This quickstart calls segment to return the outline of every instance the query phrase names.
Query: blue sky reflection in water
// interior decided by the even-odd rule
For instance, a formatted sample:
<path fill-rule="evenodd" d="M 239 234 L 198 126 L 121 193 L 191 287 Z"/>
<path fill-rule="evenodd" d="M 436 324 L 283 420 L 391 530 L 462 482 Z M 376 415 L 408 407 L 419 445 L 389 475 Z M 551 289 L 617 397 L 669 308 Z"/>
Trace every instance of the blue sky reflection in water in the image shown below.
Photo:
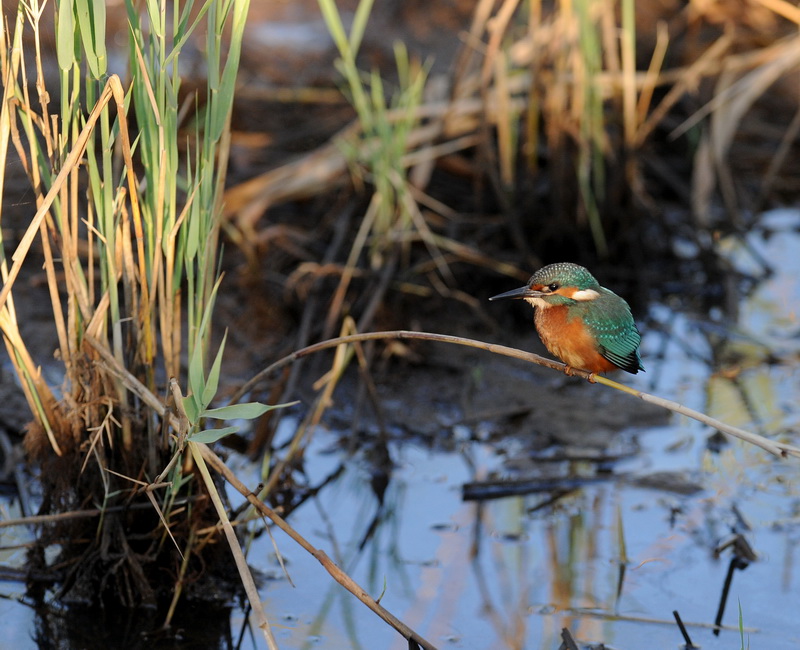
<path fill-rule="evenodd" d="M 316 546 L 324 550 L 393 613 L 440 648 L 558 648 L 561 628 L 566 626 L 581 643 L 603 643 L 619 649 L 679 648 L 683 641 L 671 615 L 677 608 L 694 642 L 707 650 L 740 648 L 739 631 L 725 631 L 717 637 L 691 623 L 712 623 L 731 555 L 728 549 L 716 560 L 711 550 L 736 527 L 751 526 L 744 535 L 760 557 L 745 570 L 735 572 L 723 623 L 736 628 L 740 603 L 745 627 L 751 628 L 749 647 L 777 649 L 800 647 L 795 548 L 800 537 L 800 460 L 778 461 L 760 450 L 734 441 L 715 455 L 705 449 L 709 431 L 695 421 L 673 417 L 666 426 L 632 429 L 619 435 L 637 437 L 642 452 L 616 465 L 608 480 L 591 483 L 539 509 L 547 494 L 501 498 L 481 504 L 462 501 L 461 485 L 503 469 L 506 453 L 475 428 L 452 427 L 457 443 L 446 451 L 432 450 L 406 439 L 389 445 L 395 467 L 376 534 L 358 550 L 377 509 L 366 462 L 341 450 L 341 433 L 319 430 L 305 456 L 309 484 L 317 484 L 344 462 L 341 475 L 293 513 L 289 522 Z M 796 444 L 800 420 L 800 318 L 800 216 L 795 210 L 769 212 L 747 241 L 723 240 L 718 245 L 734 267 L 760 278 L 759 256 L 770 263 L 776 274 L 761 280 L 740 307 L 739 321 L 732 328 L 719 313 L 704 319 L 674 315 L 667 306 L 653 306 L 651 319 L 670 324 L 665 360 L 655 358 L 664 344 L 658 332 L 645 330 L 643 349 L 647 374 L 619 379 L 736 424 Z M 280 648 L 407 648 L 402 638 L 330 578 L 318 563 L 277 530 L 274 535 L 296 588 L 285 580 L 268 537 L 263 535 L 250 546 L 250 563 L 263 577 L 261 593 Z M 14 648 L 32 648 L 33 612 L 11 600 L 0 599 L 4 644 L 13 639 Z M 637 486 L 636 478 L 659 472 L 676 472 L 703 486 L 703 491 L 692 495 Z M 257 468 L 234 456 L 229 463 L 243 481 L 257 485 Z M 585 404 L 600 403 L 605 386 L 586 387 Z M 21 531 L 0 530 L 2 545 L 24 542 Z M 18 583 L 3 583 L 3 595 L 21 595 Z M 713 358 L 724 371 L 736 366 L 737 372 L 710 372 L 708 361 Z M 620 563 L 627 565 L 618 597 Z M 234 614 L 234 637 L 244 615 Z M 24 554 L 16 550 L 15 563 L 23 563 Z"/>

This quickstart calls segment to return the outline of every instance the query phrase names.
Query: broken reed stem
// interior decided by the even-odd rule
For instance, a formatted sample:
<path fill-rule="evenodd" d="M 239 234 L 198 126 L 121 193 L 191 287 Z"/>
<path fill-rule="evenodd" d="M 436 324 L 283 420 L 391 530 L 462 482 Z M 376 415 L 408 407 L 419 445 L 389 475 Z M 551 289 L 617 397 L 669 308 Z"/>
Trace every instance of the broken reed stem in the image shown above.
<path fill-rule="evenodd" d="M 800 448 L 766 438 L 762 436 L 723 422 L 705 414 L 687 407 L 677 402 L 669 400 L 625 386 L 607 378 L 595 375 L 594 381 L 627 393 L 639 398 L 646 402 L 653 404 L 691 418 L 727 434 L 759 447 L 777 456 L 785 458 L 791 456 L 800 457 Z"/>
<path fill-rule="evenodd" d="M 204 450 L 208 450 L 207 446 L 202 443 L 194 443 L 190 439 L 187 443 L 188 449 L 201 475 L 221 522 L 223 530 L 234 558 L 243 585 L 258 625 L 270 650 L 277 650 L 278 646 L 274 638 L 257 589 L 245 557 L 221 499 L 205 462 Z M 215 453 L 208 451 L 216 458 Z"/>
<path fill-rule="evenodd" d="M 197 444 L 196 446 L 209 466 L 213 468 L 220 474 L 262 514 L 266 516 L 277 526 L 317 560 L 335 580 L 349 591 L 382 619 L 406 638 L 409 642 L 413 641 L 426 650 L 435 650 L 435 646 L 420 636 L 378 603 L 356 582 L 327 556 L 325 552 L 315 547 L 290 526 L 287 522 L 270 508 L 258 499 L 257 495 L 247 488 L 225 464 L 207 445 Z"/>
<path fill-rule="evenodd" d="M 259 382 L 278 370 L 305 356 L 337 346 L 372 340 L 390 339 L 405 340 L 412 339 L 448 343 L 485 350 L 491 353 L 511 357 L 564 372 L 571 375 L 580 377 L 592 383 L 598 383 L 611 387 L 655 405 L 696 420 L 728 435 L 732 436 L 759 447 L 770 453 L 783 458 L 791 456 L 800 457 L 800 448 L 766 438 L 762 436 L 728 424 L 678 403 L 630 387 L 587 371 L 568 367 L 562 363 L 548 359 L 536 354 L 501 345 L 456 336 L 433 333 L 402 330 L 372 332 L 340 337 L 323 341 L 298 350 L 270 365 L 256 375 L 238 390 L 231 399 L 231 403 L 235 403 Z"/>

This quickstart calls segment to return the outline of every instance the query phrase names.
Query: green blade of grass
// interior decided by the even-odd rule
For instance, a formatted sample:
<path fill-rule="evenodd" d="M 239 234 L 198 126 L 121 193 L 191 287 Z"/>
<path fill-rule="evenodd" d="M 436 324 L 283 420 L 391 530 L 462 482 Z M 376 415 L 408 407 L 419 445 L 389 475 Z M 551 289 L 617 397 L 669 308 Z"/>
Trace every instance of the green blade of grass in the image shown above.
<path fill-rule="evenodd" d="M 100 79 L 106 74 L 107 64 L 106 39 L 105 35 L 106 27 L 106 11 L 105 2 L 95 2 L 91 0 L 74 0 L 80 28 L 81 37 L 88 66 L 95 79 Z"/>
<path fill-rule="evenodd" d="M 235 419 L 254 419 L 274 409 L 285 408 L 298 404 L 300 402 L 294 401 L 294 402 L 272 405 L 268 405 L 257 402 L 250 402 L 205 410 L 202 415 L 205 417 L 230 420 Z"/>
<path fill-rule="evenodd" d="M 60 69 L 65 71 L 70 70 L 76 61 L 75 40 L 74 5 L 75 0 L 62 0 L 58 4 L 57 11 L 56 42 L 57 57 Z"/>

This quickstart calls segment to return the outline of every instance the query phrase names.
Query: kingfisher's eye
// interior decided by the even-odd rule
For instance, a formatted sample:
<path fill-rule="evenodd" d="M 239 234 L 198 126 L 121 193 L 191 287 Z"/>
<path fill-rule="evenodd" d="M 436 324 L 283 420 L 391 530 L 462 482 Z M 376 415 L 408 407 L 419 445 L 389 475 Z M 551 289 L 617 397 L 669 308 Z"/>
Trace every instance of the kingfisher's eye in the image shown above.
<path fill-rule="evenodd" d="M 550 292 L 554 292 L 558 290 L 559 286 L 560 285 L 556 283 L 552 283 L 548 285 L 548 288 Z"/>

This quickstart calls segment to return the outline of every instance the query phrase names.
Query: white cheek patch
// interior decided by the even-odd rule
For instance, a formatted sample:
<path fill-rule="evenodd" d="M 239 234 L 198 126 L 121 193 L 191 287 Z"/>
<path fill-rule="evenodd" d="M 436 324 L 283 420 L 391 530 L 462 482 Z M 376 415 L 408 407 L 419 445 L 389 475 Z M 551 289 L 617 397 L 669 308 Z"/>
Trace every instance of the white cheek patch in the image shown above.
<path fill-rule="evenodd" d="M 574 300 L 579 301 L 590 301 L 598 298 L 600 294 L 596 291 L 592 289 L 588 289 L 584 290 L 575 291 L 570 297 Z"/>
<path fill-rule="evenodd" d="M 523 299 L 534 307 L 545 308 L 553 306 L 540 297 L 527 297 Z"/>

